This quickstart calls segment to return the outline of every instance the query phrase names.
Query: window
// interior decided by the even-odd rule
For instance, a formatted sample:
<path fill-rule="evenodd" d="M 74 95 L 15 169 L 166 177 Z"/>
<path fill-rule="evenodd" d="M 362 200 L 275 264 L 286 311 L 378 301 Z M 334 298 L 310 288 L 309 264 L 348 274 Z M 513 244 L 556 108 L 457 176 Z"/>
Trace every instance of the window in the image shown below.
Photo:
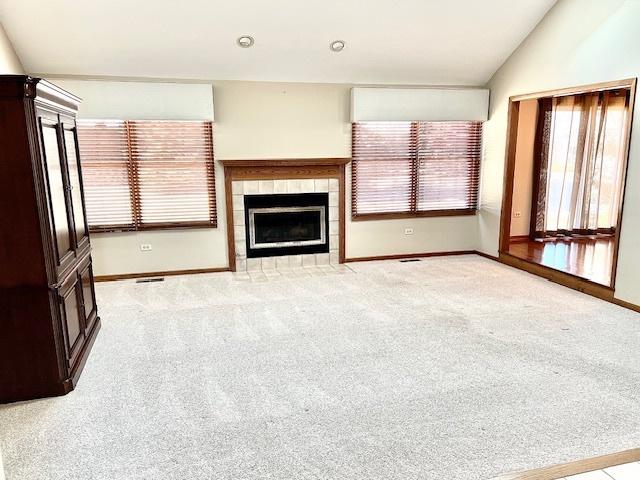
<path fill-rule="evenodd" d="M 352 125 L 352 212 L 354 219 L 370 217 L 461 215 L 474 214 L 477 206 L 482 129 L 482 122 L 357 122 Z"/>
<path fill-rule="evenodd" d="M 540 99 L 541 123 L 537 137 L 539 157 L 537 166 L 538 174 L 537 196 L 534 200 L 535 235 L 539 237 L 565 235 L 591 235 L 599 233 L 613 234 L 616 228 L 621 201 L 625 157 L 624 144 L 629 104 L 629 91 L 625 89 Z"/>
<path fill-rule="evenodd" d="M 91 231 L 135 230 L 164 228 L 205 227 L 215 227 L 217 223 L 216 213 L 212 129 L 212 123 L 200 121 L 151 121 L 86 120 L 78 122 L 78 134 L 88 223 Z"/>

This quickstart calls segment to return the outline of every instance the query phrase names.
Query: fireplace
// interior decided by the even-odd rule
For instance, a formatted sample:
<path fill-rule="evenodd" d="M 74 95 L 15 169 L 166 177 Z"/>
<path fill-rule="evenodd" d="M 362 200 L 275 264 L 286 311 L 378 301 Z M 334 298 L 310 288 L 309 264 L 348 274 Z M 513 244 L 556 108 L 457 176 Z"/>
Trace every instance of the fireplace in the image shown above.
<path fill-rule="evenodd" d="M 220 160 L 224 167 L 227 235 L 230 271 L 250 272 L 294 269 L 317 266 L 337 265 L 344 262 L 345 220 L 345 167 L 350 158 L 315 158 L 305 159 Z"/>
<path fill-rule="evenodd" d="M 254 258 L 304 254 L 329 253 L 329 221 L 328 208 L 329 204 L 328 193 L 303 193 L 293 194 L 244 195 L 246 235 L 246 252 L 247 258 Z"/>

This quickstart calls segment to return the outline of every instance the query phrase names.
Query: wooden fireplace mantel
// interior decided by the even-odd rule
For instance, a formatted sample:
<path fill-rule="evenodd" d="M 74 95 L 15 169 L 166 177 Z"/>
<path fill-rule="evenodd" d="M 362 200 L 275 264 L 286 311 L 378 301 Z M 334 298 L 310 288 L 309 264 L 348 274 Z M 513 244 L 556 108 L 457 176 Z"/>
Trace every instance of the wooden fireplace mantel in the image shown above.
<path fill-rule="evenodd" d="M 302 178 L 339 178 L 346 164 L 350 162 L 351 158 L 310 158 L 306 159 L 270 159 L 248 160 L 221 160 L 220 163 L 224 166 L 225 179 L 238 180 L 282 179 L 287 178 L 293 179 Z"/>
<path fill-rule="evenodd" d="M 274 167 L 297 166 L 315 166 L 338 165 L 345 165 L 351 161 L 351 158 L 308 158 L 294 159 L 254 159 L 232 160 L 220 160 L 221 164 L 226 167 Z"/>
<path fill-rule="evenodd" d="M 339 232 L 340 242 L 339 255 L 340 263 L 344 263 L 345 253 L 345 166 L 350 162 L 351 158 L 294 158 L 290 159 L 262 159 L 240 160 L 219 160 L 224 169 L 226 213 L 229 266 L 231 271 L 236 271 L 236 262 L 234 232 L 233 203 L 233 181 L 254 180 L 299 179 L 313 179 L 336 178 L 339 182 Z"/>

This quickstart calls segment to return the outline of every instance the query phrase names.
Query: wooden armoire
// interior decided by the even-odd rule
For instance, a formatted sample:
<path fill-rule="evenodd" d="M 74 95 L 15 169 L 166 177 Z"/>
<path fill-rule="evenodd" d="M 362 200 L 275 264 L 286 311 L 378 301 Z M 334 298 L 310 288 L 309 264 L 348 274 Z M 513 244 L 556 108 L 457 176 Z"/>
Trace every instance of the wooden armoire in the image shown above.
<path fill-rule="evenodd" d="M 94 292 L 90 242 L 85 212 L 82 179 L 75 120 L 80 99 L 45 80 L 18 75 L 0 75 L 0 403 L 66 394 L 75 387 L 100 327 Z"/>

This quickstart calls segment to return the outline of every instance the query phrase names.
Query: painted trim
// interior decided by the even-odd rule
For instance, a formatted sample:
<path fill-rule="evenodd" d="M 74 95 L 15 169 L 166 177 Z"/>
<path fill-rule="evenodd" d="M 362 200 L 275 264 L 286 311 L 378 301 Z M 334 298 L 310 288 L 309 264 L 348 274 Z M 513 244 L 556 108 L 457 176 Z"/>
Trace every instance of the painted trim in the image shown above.
<path fill-rule="evenodd" d="M 521 472 L 508 474 L 493 478 L 493 480 L 553 480 L 568 476 L 600 470 L 606 468 L 633 462 L 640 460 L 640 448 L 615 453 L 591 458 L 573 462 Z"/>
<path fill-rule="evenodd" d="M 121 280 L 152 277 L 171 276 L 197 274 L 226 272 L 230 271 L 230 267 L 218 267 L 214 268 L 193 269 L 179 270 L 134 273 L 105 275 L 94 276 L 94 282 L 104 282 Z"/>

